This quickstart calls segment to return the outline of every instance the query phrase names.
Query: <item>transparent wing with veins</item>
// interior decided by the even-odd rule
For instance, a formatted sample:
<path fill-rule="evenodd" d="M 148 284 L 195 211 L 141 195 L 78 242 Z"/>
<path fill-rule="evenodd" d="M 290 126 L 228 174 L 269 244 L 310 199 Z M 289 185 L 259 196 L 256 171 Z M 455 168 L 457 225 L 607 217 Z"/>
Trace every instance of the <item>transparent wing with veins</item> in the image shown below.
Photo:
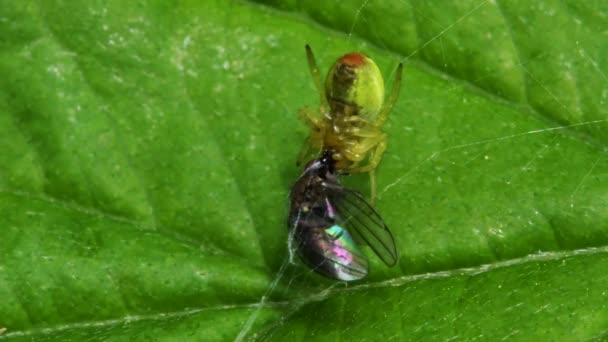
<path fill-rule="evenodd" d="M 346 229 L 353 232 L 375 252 L 386 265 L 390 266 L 394 266 L 398 259 L 397 251 L 393 237 L 388 228 L 380 216 L 362 196 L 357 192 L 348 188 L 336 187 L 332 187 L 329 197 L 335 208 L 337 215 L 344 221 L 344 225 Z"/>

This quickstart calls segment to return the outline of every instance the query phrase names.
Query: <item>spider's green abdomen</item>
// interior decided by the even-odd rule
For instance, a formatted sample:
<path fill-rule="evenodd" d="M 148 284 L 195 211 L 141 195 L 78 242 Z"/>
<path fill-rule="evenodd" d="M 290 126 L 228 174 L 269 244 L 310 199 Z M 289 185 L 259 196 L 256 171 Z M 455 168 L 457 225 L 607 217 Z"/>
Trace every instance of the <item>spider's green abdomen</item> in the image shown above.
<path fill-rule="evenodd" d="M 382 107 L 384 96 L 384 83 L 381 72 L 375 62 L 363 54 L 354 52 L 347 54 L 338 59 L 328 73 L 325 84 L 325 93 L 332 113 L 339 113 L 343 115 L 359 115 L 372 121 L 375 120 L 377 114 Z"/>

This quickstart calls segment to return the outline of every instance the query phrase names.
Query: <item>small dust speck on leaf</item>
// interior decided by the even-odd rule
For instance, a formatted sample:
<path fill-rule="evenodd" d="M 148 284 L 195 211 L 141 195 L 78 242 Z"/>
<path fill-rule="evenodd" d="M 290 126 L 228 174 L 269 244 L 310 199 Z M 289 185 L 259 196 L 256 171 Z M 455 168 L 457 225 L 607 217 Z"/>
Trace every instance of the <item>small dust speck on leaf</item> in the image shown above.
<path fill-rule="evenodd" d="M 221 93 L 224 89 L 224 85 L 222 84 L 215 84 L 212 89 L 214 93 Z"/>

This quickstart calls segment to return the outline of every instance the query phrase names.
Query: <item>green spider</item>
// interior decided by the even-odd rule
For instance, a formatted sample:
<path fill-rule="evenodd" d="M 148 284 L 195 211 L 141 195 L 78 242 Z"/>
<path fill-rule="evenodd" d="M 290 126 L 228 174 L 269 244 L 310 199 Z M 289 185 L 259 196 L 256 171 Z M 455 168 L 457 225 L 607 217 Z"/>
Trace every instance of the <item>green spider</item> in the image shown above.
<path fill-rule="evenodd" d="M 355 52 L 344 55 L 337 60 L 328 73 L 323 88 L 318 67 L 311 48 L 306 44 L 307 58 L 311 74 L 320 98 L 320 107 L 318 111 L 305 107 L 299 111 L 299 117 L 311 130 L 298 159 L 298 164 L 329 151 L 335 161 L 336 169 L 343 173 L 370 173 L 370 203 L 375 204 L 376 190 L 375 170 L 380 162 L 387 146 L 387 137 L 381 128 L 397 100 L 400 89 L 403 65 L 399 64 L 390 96 L 384 103 L 384 81 L 381 73 L 374 61 L 363 54 Z"/>

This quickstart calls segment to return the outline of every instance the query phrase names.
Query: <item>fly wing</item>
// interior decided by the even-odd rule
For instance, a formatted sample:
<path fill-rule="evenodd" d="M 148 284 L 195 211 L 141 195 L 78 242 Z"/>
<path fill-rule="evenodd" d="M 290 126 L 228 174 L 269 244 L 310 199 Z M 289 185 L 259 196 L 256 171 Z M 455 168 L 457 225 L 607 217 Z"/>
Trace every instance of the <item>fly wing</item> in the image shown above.
<path fill-rule="evenodd" d="M 317 227 L 296 230 L 297 249 L 302 259 L 315 271 L 328 277 L 344 281 L 350 281 L 362 279 L 367 275 L 368 265 L 367 259 L 348 232 L 338 225 L 334 225 L 326 228 Z"/>
<path fill-rule="evenodd" d="M 387 266 L 393 266 L 397 263 L 398 255 L 393 236 L 380 216 L 357 191 L 345 188 L 340 189 L 335 189 L 332 193 L 332 202 L 340 219 L 344 221 L 345 227 L 353 232 L 372 248 L 372 249 L 383 261 Z"/>

